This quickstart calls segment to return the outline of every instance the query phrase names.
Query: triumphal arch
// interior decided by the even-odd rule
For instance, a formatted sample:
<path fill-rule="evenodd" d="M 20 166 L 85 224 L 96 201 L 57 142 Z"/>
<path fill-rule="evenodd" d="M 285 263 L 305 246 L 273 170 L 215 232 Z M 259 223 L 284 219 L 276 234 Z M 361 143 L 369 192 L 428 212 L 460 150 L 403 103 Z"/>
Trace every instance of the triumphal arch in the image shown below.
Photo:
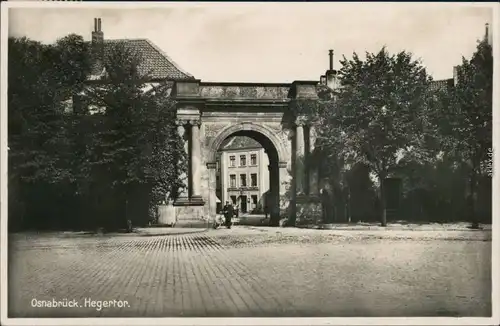
<path fill-rule="evenodd" d="M 304 205 L 317 205 L 318 191 L 317 173 L 308 162 L 308 158 L 313 150 L 315 139 L 315 128 L 308 116 L 294 114 L 291 109 L 294 102 L 317 99 L 317 81 L 296 81 L 290 84 L 216 83 L 209 83 L 198 80 L 176 81 L 172 90 L 172 96 L 177 104 L 177 119 L 178 131 L 185 140 L 185 149 L 189 164 L 188 175 L 184 175 L 185 188 L 174 202 L 177 223 L 190 222 L 194 220 L 212 220 L 216 215 L 216 153 L 225 139 L 232 136 L 248 136 L 258 141 L 264 148 L 269 158 L 271 220 L 277 225 L 282 216 L 293 220 Z"/>

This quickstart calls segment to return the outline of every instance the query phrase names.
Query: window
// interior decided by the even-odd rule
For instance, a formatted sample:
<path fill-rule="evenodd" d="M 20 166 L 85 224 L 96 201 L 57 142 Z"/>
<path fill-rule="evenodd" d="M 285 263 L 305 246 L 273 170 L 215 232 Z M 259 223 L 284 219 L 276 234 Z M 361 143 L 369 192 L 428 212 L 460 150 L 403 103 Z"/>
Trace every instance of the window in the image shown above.
<path fill-rule="evenodd" d="M 220 181 L 220 177 L 218 176 L 216 176 L 216 185 L 219 186 Z"/>
<path fill-rule="evenodd" d="M 252 201 L 254 206 L 256 206 L 258 204 L 258 200 L 257 195 L 252 195 L 251 198 L 252 196 Z"/>
<path fill-rule="evenodd" d="M 251 154 L 251 165 L 257 165 L 257 155 L 255 154 Z"/>
<path fill-rule="evenodd" d="M 231 200 L 233 205 L 236 205 L 236 200 L 237 202 L 236 196 L 231 196 Z"/>
<path fill-rule="evenodd" d="M 253 187 L 257 187 L 257 174 L 253 173 L 255 174 L 251 174 L 251 186 Z"/>
<path fill-rule="evenodd" d="M 236 175 L 232 174 L 230 176 L 230 187 L 235 188 L 236 186 Z"/>
<path fill-rule="evenodd" d="M 240 186 L 242 187 L 246 187 L 247 185 L 247 183 L 246 174 L 241 174 L 240 177 Z"/>
<path fill-rule="evenodd" d="M 235 161 L 235 156 L 230 156 L 230 165 L 231 167 L 235 167 L 236 166 Z"/>
<path fill-rule="evenodd" d="M 246 155 L 240 155 L 240 166 L 246 166 Z"/>
<path fill-rule="evenodd" d="M 219 172 L 221 171 L 221 164 L 220 159 L 217 159 L 216 164 L 216 171 Z"/>

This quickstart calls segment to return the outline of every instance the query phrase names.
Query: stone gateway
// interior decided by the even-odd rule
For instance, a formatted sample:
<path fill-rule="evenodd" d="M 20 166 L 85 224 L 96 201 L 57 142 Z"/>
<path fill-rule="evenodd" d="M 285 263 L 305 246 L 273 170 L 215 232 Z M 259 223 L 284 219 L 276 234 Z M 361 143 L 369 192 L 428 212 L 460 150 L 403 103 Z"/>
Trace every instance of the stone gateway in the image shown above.
<path fill-rule="evenodd" d="M 297 205 L 316 205 L 319 191 L 315 180 L 316 172 L 309 170 L 303 163 L 313 149 L 315 131 L 307 116 L 294 116 L 290 107 L 294 100 L 317 100 L 317 81 L 297 81 L 291 84 L 218 83 L 204 83 L 198 80 L 175 81 L 171 95 L 177 103 L 177 121 L 179 133 L 185 140 L 185 148 L 189 163 L 189 174 L 183 177 L 186 191 L 175 200 L 177 225 L 191 224 L 198 220 L 212 220 L 216 215 L 216 154 L 225 139 L 235 136 L 245 136 L 253 138 L 261 144 L 269 157 L 271 219 L 277 226 L 281 216 L 294 218 L 297 211 Z"/>

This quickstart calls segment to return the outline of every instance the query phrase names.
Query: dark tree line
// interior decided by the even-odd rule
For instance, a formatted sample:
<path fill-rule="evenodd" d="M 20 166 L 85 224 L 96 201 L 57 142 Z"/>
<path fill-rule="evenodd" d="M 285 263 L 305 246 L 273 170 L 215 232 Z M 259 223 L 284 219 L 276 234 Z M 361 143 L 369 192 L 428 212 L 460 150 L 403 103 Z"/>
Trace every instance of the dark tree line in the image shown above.
<path fill-rule="evenodd" d="M 88 77 L 93 63 L 89 45 L 78 35 L 70 35 L 48 45 L 23 38 L 9 38 L 8 138 L 9 154 L 9 224 L 10 230 L 29 229 L 87 229 L 104 228 L 112 231 L 126 226 L 129 219 L 135 224 L 145 224 L 152 218 L 150 208 L 168 196 L 173 197 L 182 184 L 178 179 L 184 157 L 182 141 L 178 137 L 175 124 L 175 103 L 169 98 L 170 84 L 149 84 L 148 74 L 140 72 L 138 68 L 142 60 L 139 54 L 122 45 L 115 45 L 107 55 L 105 62 L 106 74 L 103 80 L 90 82 Z"/>
<path fill-rule="evenodd" d="M 413 59 L 410 53 L 402 52 L 392 55 L 384 48 L 376 54 L 367 53 L 364 59 L 355 53 L 351 59 L 344 58 L 338 77 L 341 87 L 333 92 L 324 86 L 319 89 L 320 102 L 300 105 L 295 109 L 314 115 L 318 124 L 317 156 L 314 161 L 319 163 L 320 172 L 330 185 L 333 210 L 329 221 L 345 222 L 349 218 L 353 221 L 380 221 L 382 225 L 392 220 L 448 222 L 455 221 L 470 221 L 475 228 L 480 223 L 491 223 L 492 109 L 493 58 L 491 46 L 485 40 L 478 43 L 476 51 L 471 59 L 464 59 L 458 70 L 458 83 L 454 86 L 435 89 L 431 87 L 432 80 L 421 63 Z M 398 179 L 401 183 L 398 209 L 389 216 L 387 207 L 389 190 L 384 189 L 387 179 Z"/>

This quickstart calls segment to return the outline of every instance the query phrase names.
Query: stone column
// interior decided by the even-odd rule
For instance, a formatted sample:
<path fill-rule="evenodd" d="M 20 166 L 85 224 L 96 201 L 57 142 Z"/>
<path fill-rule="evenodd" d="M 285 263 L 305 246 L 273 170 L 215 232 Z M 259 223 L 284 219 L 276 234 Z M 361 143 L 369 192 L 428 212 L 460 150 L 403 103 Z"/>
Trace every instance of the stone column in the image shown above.
<path fill-rule="evenodd" d="M 179 189 L 179 192 L 177 197 L 176 202 L 188 202 L 189 184 L 189 179 L 187 173 L 183 170 L 180 175 L 180 179 L 183 181 L 184 187 Z M 177 126 L 177 130 L 180 137 L 184 142 L 184 150 L 187 158 L 189 159 L 189 151 L 188 142 L 186 138 L 186 129 L 185 124 L 186 126 L 187 121 L 183 120 L 177 120 L 176 122 Z M 179 161 L 179 165 L 184 164 L 180 159 Z"/>
<path fill-rule="evenodd" d="M 296 121 L 296 129 L 295 134 L 296 144 L 295 167 L 296 191 L 297 195 L 304 195 L 304 185 L 305 167 L 306 169 L 305 162 L 305 144 L 304 131 L 305 121 L 302 117 L 298 117 Z"/>
<path fill-rule="evenodd" d="M 314 125 L 310 125 L 309 132 L 309 170 L 309 194 L 314 197 L 319 197 L 319 175 L 318 162 L 313 162 L 311 158 L 315 150 L 316 134 L 316 130 Z"/>
<path fill-rule="evenodd" d="M 280 212 L 279 205 L 280 207 L 279 192 L 279 181 L 280 177 L 279 172 L 279 165 L 273 162 L 268 165 L 270 185 L 269 183 L 269 195 L 267 199 L 269 200 L 268 206 L 270 210 L 269 211 L 273 226 L 274 225 L 278 225 L 279 221 L 279 216 Z"/>
<path fill-rule="evenodd" d="M 209 196 L 208 200 L 209 200 L 208 204 L 209 208 L 209 220 L 214 221 L 216 217 L 216 209 L 217 205 L 216 200 L 216 176 L 217 166 L 216 162 L 210 162 L 212 163 L 207 163 L 207 167 L 209 175 Z"/>
<path fill-rule="evenodd" d="M 192 186 L 191 199 L 195 201 L 202 200 L 201 193 L 201 156 L 200 131 L 200 127 L 201 121 L 197 119 L 198 120 L 190 120 L 191 130 L 191 174 Z"/>
<path fill-rule="evenodd" d="M 288 172 L 287 166 L 288 166 L 287 162 L 279 162 L 278 167 L 279 165 L 279 193 L 280 205 L 280 209 L 284 208 L 289 204 L 287 199 L 286 196 L 287 190 L 286 185 L 289 181 L 290 176 Z M 283 203 L 281 202 L 283 199 Z"/>

